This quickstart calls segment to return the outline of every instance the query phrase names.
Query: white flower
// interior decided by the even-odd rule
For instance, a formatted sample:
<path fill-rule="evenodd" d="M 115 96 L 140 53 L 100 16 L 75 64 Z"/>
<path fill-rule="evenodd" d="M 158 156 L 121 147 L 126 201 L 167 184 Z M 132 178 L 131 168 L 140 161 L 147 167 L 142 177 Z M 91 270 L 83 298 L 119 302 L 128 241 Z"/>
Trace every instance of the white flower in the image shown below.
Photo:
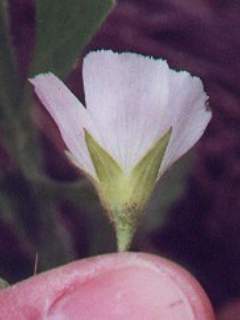
<path fill-rule="evenodd" d="M 192 76 L 186 71 L 175 71 L 169 68 L 167 62 L 160 59 L 155 59 L 132 53 L 116 53 L 104 50 L 90 53 L 84 58 L 83 69 L 83 76 L 85 95 L 86 109 L 81 103 L 59 79 L 51 73 L 41 74 L 31 80 L 36 93 L 57 124 L 63 139 L 74 161 L 82 171 L 92 178 L 106 207 L 110 207 L 110 211 L 120 211 L 111 203 L 118 201 L 117 206 L 133 206 L 130 200 L 135 197 L 134 207 L 142 207 L 148 199 L 156 181 L 172 164 L 195 144 L 202 135 L 211 117 L 211 113 L 206 107 L 207 97 L 200 79 Z M 128 180 L 141 162 L 145 164 L 141 168 L 140 177 L 135 181 L 134 190 L 129 190 L 127 186 L 132 183 Z M 136 196 L 131 196 L 137 192 L 139 198 L 143 195 L 148 186 L 148 170 L 151 176 L 151 184 L 149 191 L 140 205 L 136 204 Z M 149 163 L 147 155 L 152 149 L 156 154 Z M 115 213 L 111 218 L 116 222 Z M 149 169 L 153 164 L 154 172 Z M 101 177 L 107 175 L 107 180 Z M 142 191 L 137 190 L 141 185 Z M 162 150 L 156 153 L 157 148 Z M 115 197 L 114 201 L 109 198 Z"/>

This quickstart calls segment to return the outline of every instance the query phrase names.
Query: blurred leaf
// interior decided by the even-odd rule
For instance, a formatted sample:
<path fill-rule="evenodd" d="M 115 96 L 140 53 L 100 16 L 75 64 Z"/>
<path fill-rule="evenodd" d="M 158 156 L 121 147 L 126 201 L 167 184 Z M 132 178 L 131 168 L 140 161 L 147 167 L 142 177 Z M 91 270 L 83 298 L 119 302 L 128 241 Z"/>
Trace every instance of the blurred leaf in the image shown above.
<path fill-rule="evenodd" d="M 3 289 L 9 286 L 8 282 L 5 280 L 1 278 L 0 279 L 0 289 Z"/>
<path fill-rule="evenodd" d="M 18 99 L 19 87 L 18 78 L 16 72 L 9 39 L 10 38 L 9 33 L 8 15 L 7 8 L 7 1 L 2 0 L 0 3 L 0 107 L 1 111 L 0 112 L 1 120 L 7 120 L 3 117 L 9 116 L 9 109 L 15 105 Z"/>
<path fill-rule="evenodd" d="M 173 204 L 182 196 L 186 187 L 187 178 L 188 178 L 191 171 L 194 159 L 194 152 L 190 152 L 180 160 L 161 178 L 158 184 L 151 202 L 147 209 L 147 214 L 145 215 L 141 225 L 144 233 L 147 233 L 158 227 L 162 225 L 166 217 L 168 212 Z"/>
<path fill-rule="evenodd" d="M 96 32 L 101 23 L 113 5 L 113 0 L 50 0 L 36 0 L 36 46 L 32 72 L 34 74 L 42 72 L 51 71 L 61 77 L 65 76 L 73 66 L 77 57 L 93 33 Z"/>
<path fill-rule="evenodd" d="M 77 257 L 76 256 L 71 235 L 67 229 L 64 225 L 60 215 L 58 213 L 56 208 L 50 203 L 43 203 L 44 199 L 43 199 L 42 203 L 37 203 L 37 211 L 34 215 L 33 219 L 37 225 L 37 229 L 40 231 L 38 236 L 35 240 L 39 263 L 38 267 L 38 271 L 44 271 L 55 267 L 61 265 L 65 264 Z"/>
<path fill-rule="evenodd" d="M 82 203 L 81 208 L 86 207 L 86 213 L 87 211 L 86 220 L 86 226 L 89 246 L 88 251 L 88 256 L 92 256 L 100 254 L 112 252 L 116 250 L 116 240 L 113 227 L 106 215 L 102 214 L 103 209 L 99 203 L 95 203 L 95 206 L 92 204 L 90 208 L 86 200 L 84 206 Z"/>
<path fill-rule="evenodd" d="M 9 19 L 8 8 L 8 2 L 3 0 L 0 3 L 0 114 L 1 138 L 7 148 L 12 154 L 14 159 L 18 162 L 18 141 L 22 139 L 28 127 L 24 118 L 26 118 L 26 113 L 19 106 L 21 103 L 23 96 L 23 90 L 18 73 L 17 74 L 16 62 L 14 56 L 10 39 Z"/>
<path fill-rule="evenodd" d="M 13 223 L 15 222 L 15 218 L 13 212 L 13 205 L 10 198 L 7 193 L 8 192 L 4 192 L 5 190 L 2 193 L 1 186 L 0 189 L 0 214 L 1 221 L 3 221 L 8 224 Z"/>
<path fill-rule="evenodd" d="M 70 236 L 62 223 L 60 215 L 58 213 L 58 206 L 54 203 L 52 199 L 45 197 L 43 193 L 39 193 L 39 185 L 35 185 L 34 182 L 30 182 L 21 174 L 16 173 L 0 180 L 0 220 L 9 225 L 16 226 L 15 231 L 17 236 L 23 244 L 28 253 L 32 257 L 33 262 L 37 252 L 39 256 L 39 270 L 45 270 L 60 264 L 63 264 L 72 260 L 74 256 L 74 252 Z"/>

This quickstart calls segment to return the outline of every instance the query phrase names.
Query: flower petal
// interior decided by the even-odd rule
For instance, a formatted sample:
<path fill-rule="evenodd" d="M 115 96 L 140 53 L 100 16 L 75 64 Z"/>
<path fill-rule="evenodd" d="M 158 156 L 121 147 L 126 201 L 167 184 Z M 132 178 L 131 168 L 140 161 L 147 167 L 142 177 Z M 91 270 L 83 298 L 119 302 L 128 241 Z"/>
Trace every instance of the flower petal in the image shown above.
<path fill-rule="evenodd" d="M 93 126 L 91 120 L 87 111 L 80 102 L 65 85 L 63 82 L 51 73 L 41 74 L 30 80 L 34 87 L 36 93 L 40 100 L 54 119 L 59 129 L 63 139 L 67 147 L 72 154 L 79 167 L 94 178 L 96 177 L 95 170 L 91 161 L 85 141 L 84 136 L 84 127 L 90 131 L 91 131 Z"/>
<path fill-rule="evenodd" d="M 189 149 L 201 136 L 211 117 L 211 113 L 207 111 L 205 105 L 207 98 L 200 79 L 193 77 L 187 72 L 178 72 L 169 68 L 167 63 L 161 59 L 156 60 L 133 53 L 117 53 L 102 50 L 88 54 L 84 59 L 83 76 L 85 91 L 85 96 L 87 107 L 98 124 L 105 149 L 117 160 L 126 172 L 130 172 L 134 166 L 164 134 L 168 129 L 172 128 L 173 132 L 160 169 L 160 175 L 175 161 Z"/>
<path fill-rule="evenodd" d="M 171 111 L 166 108 L 170 91 L 169 82 L 169 69 L 167 63 L 162 60 L 157 60 L 132 53 L 114 53 L 111 51 L 99 51 L 92 52 L 85 57 L 83 68 L 83 76 L 85 92 L 85 98 L 88 109 L 98 124 L 102 135 L 105 149 L 118 161 L 125 171 L 129 172 L 134 166 L 163 134 L 170 128 L 168 119 Z"/>
<path fill-rule="evenodd" d="M 171 76 L 170 85 L 172 89 L 172 93 L 169 97 L 168 108 L 172 108 L 171 123 L 173 130 L 159 173 L 159 177 L 179 158 L 189 150 L 200 138 L 203 134 L 210 120 L 212 115 L 211 111 L 207 109 L 206 104 L 208 97 L 204 91 L 203 85 L 200 79 L 196 77 L 192 77 L 188 72 L 182 71 L 180 72 L 172 72 Z"/>

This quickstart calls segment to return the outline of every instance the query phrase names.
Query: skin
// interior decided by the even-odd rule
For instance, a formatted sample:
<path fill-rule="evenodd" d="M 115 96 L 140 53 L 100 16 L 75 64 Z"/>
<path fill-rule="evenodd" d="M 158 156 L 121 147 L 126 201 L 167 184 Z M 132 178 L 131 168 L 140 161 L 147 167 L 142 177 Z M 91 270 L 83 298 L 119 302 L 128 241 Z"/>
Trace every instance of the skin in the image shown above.
<path fill-rule="evenodd" d="M 62 267 L 40 274 L 0 291 L 0 319 L 11 320 L 17 319 L 22 320 L 65 320 L 69 319 L 94 320 L 99 319 L 118 320 L 122 319 L 137 320 L 214 320 L 212 308 L 203 290 L 193 277 L 183 269 L 172 262 L 156 256 L 142 253 L 116 253 L 74 262 Z"/>

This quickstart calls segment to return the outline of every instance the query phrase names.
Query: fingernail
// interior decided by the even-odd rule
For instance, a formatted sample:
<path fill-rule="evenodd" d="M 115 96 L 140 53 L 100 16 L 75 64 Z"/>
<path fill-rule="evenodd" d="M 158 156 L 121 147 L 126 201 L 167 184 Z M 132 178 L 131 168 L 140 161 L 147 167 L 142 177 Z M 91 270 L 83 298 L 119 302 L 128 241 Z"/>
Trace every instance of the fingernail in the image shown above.
<path fill-rule="evenodd" d="M 194 314 L 194 311 L 185 293 L 167 273 L 150 267 L 133 266 L 103 273 L 77 286 L 69 287 L 63 295 L 56 299 L 50 308 L 47 317 L 48 320 L 97 320 L 95 319 L 121 320 L 125 319 L 134 320 L 144 319 L 149 320 L 169 319 L 174 320 L 190 320 L 197 319 Z"/>

